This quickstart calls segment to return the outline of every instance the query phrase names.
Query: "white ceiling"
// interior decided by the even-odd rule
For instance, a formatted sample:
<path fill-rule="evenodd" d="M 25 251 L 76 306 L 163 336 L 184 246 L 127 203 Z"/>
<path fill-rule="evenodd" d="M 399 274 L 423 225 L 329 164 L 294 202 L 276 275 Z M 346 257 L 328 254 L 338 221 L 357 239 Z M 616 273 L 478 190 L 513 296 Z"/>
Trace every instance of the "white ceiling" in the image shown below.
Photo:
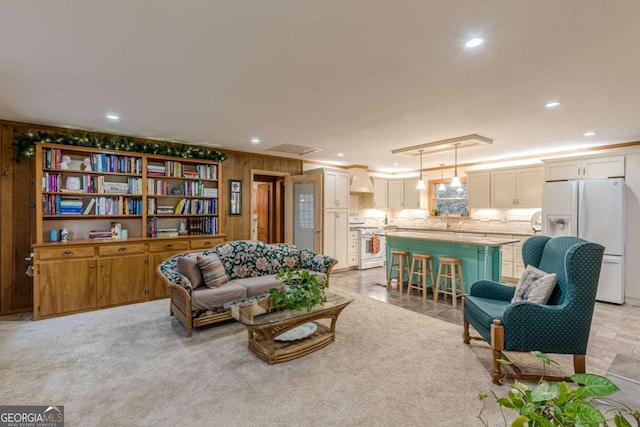
<path fill-rule="evenodd" d="M 439 0 L 325 0 L 170 1 L 0 0 L 0 118 L 155 138 L 218 145 L 223 148 L 260 153 L 278 144 L 298 144 L 323 149 L 302 159 L 369 165 L 372 169 L 417 168 L 416 158 L 401 154 L 392 155 L 390 150 L 475 133 L 494 140 L 493 145 L 459 149 L 458 160 L 462 163 L 621 142 L 640 140 L 640 24 L 640 0 Z M 424 155 L 424 167 L 453 163 L 453 152 Z M 483 36 L 487 43 L 475 49 L 464 48 L 464 41 L 473 36 Z M 563 103 L 555 109 L 546 109 L 543 104 L 557 98 Z M 122 118 L 116 124 L 104 118 L 109 112 Z M 256 147 L 249 141 L 258 136 L 263 142 Z M 593 137 L 582 136 L 587 129 L 597 132 Z"/>

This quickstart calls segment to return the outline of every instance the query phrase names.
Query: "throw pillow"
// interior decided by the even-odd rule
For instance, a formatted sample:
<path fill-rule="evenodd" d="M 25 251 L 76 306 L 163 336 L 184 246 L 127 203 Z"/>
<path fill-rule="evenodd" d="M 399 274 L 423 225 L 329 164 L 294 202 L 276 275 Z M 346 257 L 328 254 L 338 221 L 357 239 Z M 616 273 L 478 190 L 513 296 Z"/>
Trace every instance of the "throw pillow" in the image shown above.
<path fill-rule="evenodd" d="M 179 273 L 187 278 L 191 284 L 192 288 L 194 289 L 204 284 L 203 277 L 197 264 L 197 260 L 194 258 L 186 256 L 187 257 L 181 257 L 177 259 L 177 269 Z"/>
<path fill-rule="evenodd" d="M 212 288 L 217 288 L 229 282 L 229 278 L 219 257 L 215 255 L 210 255 L 206 257 L 197 256 L 197 264 L 203 277 L 205 286 Z"/>
<path fill-rule="evenodd" d="M 557 276 L 554 272 L 549 274 L 530 265 L 526 268 L 516 287 L 515 293 L 512 302 L 521 301 L 525 301 L 534 302 L 542 304 L 546 304 L 552 293 L 557 281 Z"/>

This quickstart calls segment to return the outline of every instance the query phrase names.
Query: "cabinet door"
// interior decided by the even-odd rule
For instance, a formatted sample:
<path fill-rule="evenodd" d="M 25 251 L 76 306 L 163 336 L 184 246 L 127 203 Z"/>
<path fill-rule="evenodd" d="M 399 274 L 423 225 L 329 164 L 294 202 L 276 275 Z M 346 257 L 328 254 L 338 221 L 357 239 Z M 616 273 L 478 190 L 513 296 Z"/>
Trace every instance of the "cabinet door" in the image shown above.
<path fill-rule="evenodd" d="M 542 201 L 542 188 L 544 180 L 544 168 L 540 167 L 538 168 L 533 168 L 517 170 L 517 201 L 516 206 L 519 208 L 540 208 Z"/>
<path fill-rule="evenodd" d="M 387 194 L 388 180 L 375 178 L 373 183 L 374 185 L 374 203 L 373 207 L 376 209 L 385 209 L 388 207 L 387 200 Z"/>
<path fill-rule="evenodd" d="M 36 319 L 47 316 L 89 309 L 96 307 L 95 266 L 95 261 L 91 259 L 65 259 L 41 262 L 37 267 L 37 273 L 35 289 L 38 293 L 39 307 L 35 307 Z"/>
<path fill-rule="evenodd" d="M 575 160 L 569 160 L 561 162 L 556 162 L 545 164 L 545 181 L 551 181 L 572 179 L 581 178 L 582 160 Z"/>
<path fill-rule="evenodd" d="M 146 276 L 147 272 L 146 265 L 147 256 L 143 254 L 116 257 L 118 258 L 105 257 L 98 260 L 97 293 L 97 306 L 106 306 L 127 303 L 146 299 Z"/>
<path fill-rule="evenodd" d="M 349 208 L 349 175 L 343 173 L 331 171 L 326 171 L 324 174 L 324 208 Z"/>
<path fill-rule="evenodd" d="M 620 177 L 625 177 L 625 169 L 624 156 L 615 156 L 613 157 L 607 157 L 588 159 L 584 159 L 583 170 L 583 178 L 597 178 Z"/>
<path fill-rule="evenodd" d="M 490 191 L 491 187 L 490 180 L 491 175 L 490 172 L 479 172 L 477 173 L 471 173 L 467 174 L 467 194 L 468 206 L 471 208 L 490 208 L 491 204 Z"/>
<path fill-rule="evenodd" d="M 388 208 L 393 209 L 404 209 L 404 181 L 400 180 L 388 180 Z"/>
<path fill-rule="evenodd" d="M 335 193 L 338 204 L 336 207 L 343 208 L 349 208 L 350 192 L 350 177 L 348 174 L 336 173 L 336 184 Z"/>
<path fill-rule="evenodd" d="M 348 213 L 345 209 L 344 211 L 325 210 L 324 214 L 323 253 L 338 260 L 337 268 L 345 268 L 348 264 L 348 249 L 349 243 L 348 236 Z"/>
<path fill-rule="evenodd" d="M 149 286 L 148 297 L 153 299 L 169 297 L 169 289 L 165 282 L 162 280 L 157 271 L 157 267 L 164 261 L 172 256 L 185 251 L 181 250 L 172 250 L 174 251 L 154 252 L 149 254 L 148 275 L 148 280 Z"/>
<path fill-rule="evenodd" d="M 515 206 L 516 192 L 516 174 L 514 170 L 503 170 L 501 171 L 497 171 L 491 172 L 491 207 L 495 209 L 500 208 L 512 208 Z"/>
<path fill-rule="evenodd" d="M 420 209 L 420 203 L 421 191 L 416 188 L 419 180 L 404 180 L 404 208 L 409 209 Z"/>

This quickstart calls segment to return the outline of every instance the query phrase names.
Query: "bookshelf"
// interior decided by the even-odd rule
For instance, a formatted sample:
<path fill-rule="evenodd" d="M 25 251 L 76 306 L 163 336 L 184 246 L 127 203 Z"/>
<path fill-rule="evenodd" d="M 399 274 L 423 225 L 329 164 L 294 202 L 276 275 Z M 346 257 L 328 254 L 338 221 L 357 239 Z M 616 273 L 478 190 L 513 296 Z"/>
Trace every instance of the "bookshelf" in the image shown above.
<path fill-rule="evenodd" d="M 33 282 L 34 320 L 159 298 L 168 297 L 168 288 L 157 276 L 156 267 L 167 258 L 181 252 L 211 248 L 225 241 L 226 235 L 220 234 L 218 217 L 219 211 L 221 166 L 217 162 L 129 152 L 110 151 L 81 147 L 52 144 L 37 144 L 36 154 L 36 242 L 33 246 L 34 278 Z M 67 242 L 61 239 L 63 228 L 68 236 Z"/>

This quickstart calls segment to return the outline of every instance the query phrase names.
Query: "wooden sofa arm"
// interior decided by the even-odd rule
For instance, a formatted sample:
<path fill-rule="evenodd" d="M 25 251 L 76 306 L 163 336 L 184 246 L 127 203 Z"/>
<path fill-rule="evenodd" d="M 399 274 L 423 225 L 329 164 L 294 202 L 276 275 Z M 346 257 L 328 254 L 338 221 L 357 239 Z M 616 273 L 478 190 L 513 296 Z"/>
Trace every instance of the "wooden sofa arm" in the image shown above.
<path fill-rule="evenodd" d="M 169 283 L 170 299 L 170 310 L 171 314 L 175 314 L 181 321 L 185 327 L 186 337 L 192 337 L 192 315 L 191 296 L 188 291 L 182 285 L 178 285 L 173 283 Z"/>
<path fill-rule="evenodd" d="M 338 262 L 338 261 L 334 259 L 334 260 L 328 267 L 326 273 L 326 281 L 325 285 L 328 289 L 329 285 L 330 277 L 330 273 L 334 267 Z"/>

